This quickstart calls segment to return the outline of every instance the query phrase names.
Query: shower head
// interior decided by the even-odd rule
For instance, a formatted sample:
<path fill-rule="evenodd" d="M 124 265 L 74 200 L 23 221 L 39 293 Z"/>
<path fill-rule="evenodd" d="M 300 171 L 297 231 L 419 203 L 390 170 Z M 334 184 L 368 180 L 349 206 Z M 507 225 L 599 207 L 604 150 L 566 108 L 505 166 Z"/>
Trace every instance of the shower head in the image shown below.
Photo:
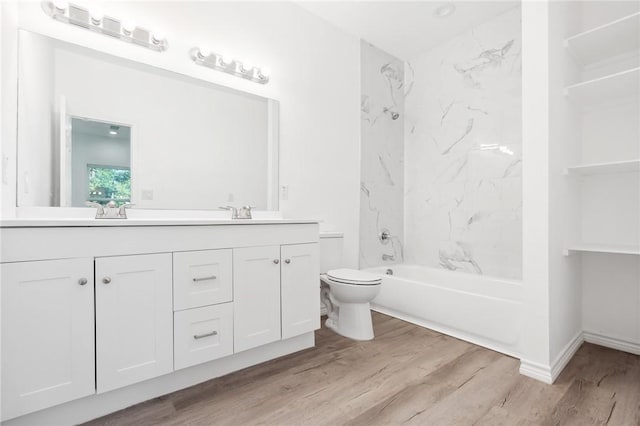
<path fill-rule="evenodd" d="M 384 107 L 383 112 L 388 114 L 391 116 L 392 120 L 396 120 L 399 118 L 400 114 L 397 112 L 389 108 Z"/>

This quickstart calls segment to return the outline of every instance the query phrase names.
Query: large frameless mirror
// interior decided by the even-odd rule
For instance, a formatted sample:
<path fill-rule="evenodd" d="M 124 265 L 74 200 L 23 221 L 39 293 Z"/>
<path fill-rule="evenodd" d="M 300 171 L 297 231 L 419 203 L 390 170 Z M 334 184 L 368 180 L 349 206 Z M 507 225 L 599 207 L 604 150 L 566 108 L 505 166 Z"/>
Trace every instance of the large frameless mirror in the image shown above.
<path fill-rule="evenodd" d="M 113 199 L 116 203 L 133 202 L 137 207 L 155 209 L 216 209 L 221 205 L 252 205 L 261 210 L 278 210 L 278 103 L 272 100 L 91 50 L 21 29 L 19 39 L 18 206 L 84 206 L 87 201 L 105 203 Z"/>

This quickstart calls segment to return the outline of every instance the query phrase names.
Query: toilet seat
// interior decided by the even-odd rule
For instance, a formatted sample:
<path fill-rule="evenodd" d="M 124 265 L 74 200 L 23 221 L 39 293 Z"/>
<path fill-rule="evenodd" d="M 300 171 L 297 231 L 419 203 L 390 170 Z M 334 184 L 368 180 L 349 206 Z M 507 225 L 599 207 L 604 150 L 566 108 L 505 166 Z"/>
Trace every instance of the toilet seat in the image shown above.
<path fill-rule="evenodd" d="M 353 269 L 337 269 L 328 271 L 327 274 L 328 279 L 334 282 L 338 283 L 354 285 L 380 285 L 383 279 L 377 275 Z"/>

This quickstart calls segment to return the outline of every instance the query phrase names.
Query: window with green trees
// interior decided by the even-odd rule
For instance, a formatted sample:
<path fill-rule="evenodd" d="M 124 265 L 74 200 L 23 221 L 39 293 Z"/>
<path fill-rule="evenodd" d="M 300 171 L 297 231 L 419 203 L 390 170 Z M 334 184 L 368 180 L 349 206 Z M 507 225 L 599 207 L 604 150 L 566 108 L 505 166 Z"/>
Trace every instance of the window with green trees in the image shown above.
<path fill-rule="evenodd" d="M 88 187 L 88 200 L 98 202 L 107 202 L 111 200 L 118 202 L 129 202 L 131 198 L 131 174 L 129 168 L 123 167 L 96 165 L 87 165 Z"/>

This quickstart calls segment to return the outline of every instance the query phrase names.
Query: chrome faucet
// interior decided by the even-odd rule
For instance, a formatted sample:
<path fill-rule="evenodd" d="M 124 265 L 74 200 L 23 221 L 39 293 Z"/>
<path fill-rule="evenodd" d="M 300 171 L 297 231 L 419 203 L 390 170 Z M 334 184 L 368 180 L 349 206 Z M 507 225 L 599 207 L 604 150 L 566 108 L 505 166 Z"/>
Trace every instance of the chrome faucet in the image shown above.
<path fill-rule="evenodd" d="M 232 215 L 232 219 L 252 219 L 252 209 L 254 206 L 247 205 L 242 207 L 238 208 L 231 206 L 220 206 L 219 209 L 227 210 L 231 211 Z"/>
<path fill-rule="evenodd" d="M 97 209 L 96 212 L 95 219 L 127 219 L 127 207 L 134 205 L 131 203 L 123 203 L 119 208 L 115 200 L 111 200 L 104 206 L 97 202 L 87 201 L 85 204 L 90 207 L 94 207 Z"/>

